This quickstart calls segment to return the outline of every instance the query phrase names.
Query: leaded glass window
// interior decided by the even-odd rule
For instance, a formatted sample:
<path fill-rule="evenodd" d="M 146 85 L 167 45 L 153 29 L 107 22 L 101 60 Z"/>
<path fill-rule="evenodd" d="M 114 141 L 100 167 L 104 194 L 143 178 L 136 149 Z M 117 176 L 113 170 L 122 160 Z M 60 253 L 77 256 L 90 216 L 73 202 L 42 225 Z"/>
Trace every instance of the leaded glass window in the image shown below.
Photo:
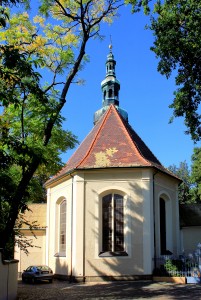
<path fill-rule="evenodd" d="M 108 194 L 102 198 L 102 252 L 119 252 L 124 251 L 124 213 L 123 200 L 123 196 L 118 194 Z"/>
<path fill-rule="evenodd" d="M 59 252 L 61 253 L 65 253 L 66 251 L 66 202 L 64 199 L 60 205 L 60 226 L 59 243 Z"/>

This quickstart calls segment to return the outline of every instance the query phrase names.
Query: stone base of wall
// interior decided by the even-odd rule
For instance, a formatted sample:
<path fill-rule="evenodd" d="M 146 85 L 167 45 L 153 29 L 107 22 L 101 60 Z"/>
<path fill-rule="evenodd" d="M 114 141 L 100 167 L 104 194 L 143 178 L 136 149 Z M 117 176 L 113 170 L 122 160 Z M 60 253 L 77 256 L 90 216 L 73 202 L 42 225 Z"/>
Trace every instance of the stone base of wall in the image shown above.
<path fill-rule="evenodd" d="M 54 274 L 54 278 L 60 280 L 67 281 L 71 281 L 71 276 L 67 275 Z"/>
<path fill-rule="evenodd" d="M 186 284 L 186 277 L 160 277 L 154 276 L 153 279 L 153 281 L 162 282 L 174 283 L 179 284 Z"/>
<path fill-rule="evenodd" d="M 86 282 L 96 282 L 113 281 L 131 281 L 148 280 L 152 280 L 152 275 L 124 275 L 120 276 L 86 276 L 85 279 Z"/>
<path fill-rule="evenodd" d="M 55 279 L 62 280 L 66 280 L 71 282 L 75 282 L 79 283 L 84 282 L 93 282 L 118 281 L 131 281 L 148 280 L 152 281 L 152 275 L 134 275 L 128 276 L 130 275 L 114 276 L 84 276 L 86 277 L 80 276 L 72 276 L 55 274 L 54 277 Z"/>

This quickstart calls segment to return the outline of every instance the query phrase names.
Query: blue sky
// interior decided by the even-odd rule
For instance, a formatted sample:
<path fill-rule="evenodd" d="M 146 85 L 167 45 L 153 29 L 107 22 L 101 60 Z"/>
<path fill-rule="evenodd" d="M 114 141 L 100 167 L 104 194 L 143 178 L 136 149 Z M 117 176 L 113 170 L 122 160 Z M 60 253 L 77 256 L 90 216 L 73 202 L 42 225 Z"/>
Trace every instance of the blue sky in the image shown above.
<path fill-rule="evenodd" d="M 177 165 L 185 159 L 190 166 L 194 145 L 190 136 L 185 134 L 184 120 L 180 118 L 175 119 L 173 123 L 169 125 L 169 120 L 172 115 L 172 110 L 167 107 L 171 104 L 175 87 L 174 82 L 174 77 L 168 80 L 157 72 L 157 60 L 154 53 L 149 50 L 153 42 L 153 37 L 151 32 L 144 29 L 148 19 L 141 13 L 131 15 L 129 6 L 120 10 L 120 17 L 111 25 L 103 24 L 101 33 L 105 36 L 104 41 L 96 40 L 91 40 L 87 47 L 87 52 L 90 57 L 90 62 L 78 76 L 86 80 L 85 85 L 81 86 L 73 85 L 67 97 L 67 102 L 62 114 L 68 119 L 64 124 L 65 128 L 72 131 L 78 138 L 80 142 L 83 140 L 93 127 L 93 113 L 102 106 L 102 94 L 100 84 L 105 76 L 105 65 L 107 54 L 109 53 L 110 35 L 112 36 L 113 52 L 116 62 L 116 75 L 121 84 L 120 97 L 120 107 L 128 111 L 129 123 L 165 167 L 173 164 Z M 65 163 L 75 150 L 73 150 L 61 156 Z"/>
<path fill-rule="evenodd" d="M 112 38 L 113 52 L 116 62 L 116 75 L 121 84 L 120 95 L 120 107 L 124 109 L 128 112 L 129 123 L 159 160 L 166 167 L 174 164 L 178 166 L 181 161 L 186 161 L 190 165 L 193 152 L 194 144 L 189 135 L 184 134 L 185 129 L 183 117 L 175 119 L 173 123 L 169 125 L 169 120 L 172 115 L 172 111 L 168 106 L 172 103 L 173 95 L 175 88 L 173 77 L 168 80 L 157 72 L 157 60 L 154 53 L 149 49 L 153 44 L 153 35 L 149 30 L 145 30 L 145 26 L 148 22 L 148 18 L 143 13 L 131 14 L 131 6 L 121 8 L 119 12 L 120 16 L 116 19 L 112 25 L 102 24 L 100 33 L 104 36 L 104 40 L 90 40 L 87 46 L 86 53 L 90 56 L 90 61 L 80 73 L 78 77 L 85 80 L 85 84 L 81 86 L 74 84 L 71 87 L 67 96 L 67 101 L 62 113 L 66 119 L 64 123 L 64 129 L 71 130 L 77 137 L 81 143 L 93 127 L 93 116 L 95 111 L 102 107 L 102 101 L 101 82 L 105 77 L 105 65 L 107 54 L 109 53 L 110 35 Z M 64 163 L 68 160 L 75 150 L 74 148 L 61 156 Z M 37 7 L 38 1 L 34 0 L 32 8 Z M 31 13 L 35 13 L 35 8 Z"/>

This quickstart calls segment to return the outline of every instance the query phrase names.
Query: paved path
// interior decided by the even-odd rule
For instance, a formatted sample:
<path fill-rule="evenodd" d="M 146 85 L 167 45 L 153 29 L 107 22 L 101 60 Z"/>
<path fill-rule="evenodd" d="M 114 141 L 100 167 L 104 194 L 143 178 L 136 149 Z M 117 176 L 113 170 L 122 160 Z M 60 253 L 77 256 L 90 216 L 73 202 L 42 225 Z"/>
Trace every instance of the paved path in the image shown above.
<path fill-rule="evenodd" d="M 122 281 L 120 282 L 88 283 L 82 284 L 71 284 L 65 281 L 57 281 L 55 280 L 52 285 L 47 282 L 32 284 L 26 284 L 19 281 L 18 288 L 18 300 L 67 300 L 78 300 L 82 299 L 87 300 L 110 300 L 119 299 L 123 300 L 130 299 L 158 299 L 162 300 L 166 299 L 195 300 L 201 299 L 201 285 L 190 284 L 182 285 L 166 283 L 155 283 L 151 281 L 129 282 Z"/>

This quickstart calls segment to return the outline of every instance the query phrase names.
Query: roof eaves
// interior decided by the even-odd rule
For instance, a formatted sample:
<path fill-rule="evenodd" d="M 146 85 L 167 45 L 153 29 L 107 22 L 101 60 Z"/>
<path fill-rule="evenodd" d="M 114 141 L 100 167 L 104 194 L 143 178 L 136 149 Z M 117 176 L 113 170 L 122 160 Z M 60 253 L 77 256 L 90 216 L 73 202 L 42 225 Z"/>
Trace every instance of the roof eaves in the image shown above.
<path fill-rule="evenodd" d="M 54 177 L 49 179 L 49 180 L 45 182 L 44 187 L 46 188 L 50 185 L 60 180 L 73 173 L 75 169 L 75 168 L 72 169 L 66 172 L 59 175 L 55 176 Z"/>
<path fill-rule="evenodd" d="M 65 173 L 57 176 L 57 177 L 50 179 L 44 184 L 44 187 L 48 188 L 47 187 L 53 184 L 69 175 L 71 176 L 73 176 L 71 175 L 77 171 L 90 170 L 90 171 L 94 170 L 115 169 L 119 169 L 126 168 L 130 169 L 135 168 L 152 168 L 157 170 L 171 177 L 173 177 L 179 181 L 182 182 L 182 180 L 178 177 L 164 168 L 164 167 L 151 164 L 149 165 L 139 165 L 123 166 L 107 167 L 109 166 L 103 167 L 93 167 L 95 168 L 89 167 L 78 167 L 71 169 Z"/>

